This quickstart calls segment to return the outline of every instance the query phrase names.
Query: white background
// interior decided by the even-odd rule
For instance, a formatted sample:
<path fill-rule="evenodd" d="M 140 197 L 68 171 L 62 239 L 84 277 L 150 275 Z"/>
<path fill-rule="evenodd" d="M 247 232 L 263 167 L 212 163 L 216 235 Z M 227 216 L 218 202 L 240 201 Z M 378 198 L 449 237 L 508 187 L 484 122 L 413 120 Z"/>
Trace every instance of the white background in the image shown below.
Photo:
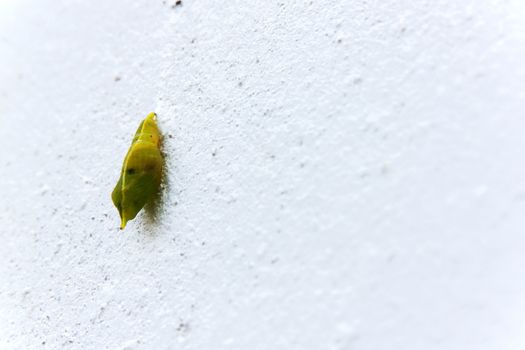
<path fill-rule="evenodd" d="M 217 349 L 464 350 L 525 349 L 525 6 L 523 1 L 419 1 L 289 0 L 243 1 L 183 0 L 182 6 L 174 6 L 174 0 L 111 1 L 0 0 L 0 349 Z M 118 214 L 109 199 L 125 154 L 139 121 L 152 111 L 158 112 L 166 156 L 166 179 L 156 213 L 142 213 L 120 233 Z"/>

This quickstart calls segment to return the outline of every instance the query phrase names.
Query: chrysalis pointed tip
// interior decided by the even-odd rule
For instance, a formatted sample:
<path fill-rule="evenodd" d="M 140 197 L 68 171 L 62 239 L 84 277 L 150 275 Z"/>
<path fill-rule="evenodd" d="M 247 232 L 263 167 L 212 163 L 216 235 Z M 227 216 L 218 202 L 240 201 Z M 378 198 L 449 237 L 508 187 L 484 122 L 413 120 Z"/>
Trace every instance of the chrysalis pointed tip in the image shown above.
<path fill-rule="evenodd" d="M 152 112 L 148 114 L 146 118 L 147 119 L 151 120 L 156 121 L 157 117 L 156 113 L 154 112 Z"/>

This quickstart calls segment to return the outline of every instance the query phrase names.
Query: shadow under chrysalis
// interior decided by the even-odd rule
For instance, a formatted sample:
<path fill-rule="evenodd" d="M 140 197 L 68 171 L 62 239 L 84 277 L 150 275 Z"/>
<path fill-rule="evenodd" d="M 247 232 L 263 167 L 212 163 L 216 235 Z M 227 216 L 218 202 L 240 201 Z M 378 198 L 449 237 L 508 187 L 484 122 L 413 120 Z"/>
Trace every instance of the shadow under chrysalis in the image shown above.
<path fill-rule="evenodd" d="M 112 200 L 119 212 L 121 220 L 120 229 L 124 229 L 128 221 L 133 220 L 141 209 L 149 203 L 153 204 L 151 213 L 155 218 L 155 200 L 158 199 L 160 186 L 162 179 L 164 160 L 160 148 L 161 138 L 156 119 L 156 113 L 150 113 L 141 123 L 138 128 L 124 160 L 121 172 L 120 177 L 112 193 Z"/>
<path fill-rule="evenodd" d="M 164 139 L 161 134 L 159 146 L 161 151 L 162 161 L 162 166 L 161 183 L 159 187 L 157 192 L 153 194 L 149 201 L 145 204 L 144 209 L 144 218 L 147 224 L 152 224 L 155 222 L 157 222 L 160 215 L 160 211 L 164 199 L 164 195 L 167 190 L 168 192 L 168 184 L 166 180 L 167 173 L 166 160 L 165 155 L 163 151 L 163 145 Z"/>

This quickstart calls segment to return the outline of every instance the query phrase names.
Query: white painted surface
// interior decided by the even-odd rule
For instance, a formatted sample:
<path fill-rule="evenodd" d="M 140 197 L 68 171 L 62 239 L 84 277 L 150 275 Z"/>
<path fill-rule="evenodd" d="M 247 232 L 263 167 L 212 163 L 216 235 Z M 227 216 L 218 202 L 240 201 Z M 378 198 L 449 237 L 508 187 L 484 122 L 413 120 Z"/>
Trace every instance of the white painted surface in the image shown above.
<path fill-rule="evenodd" d="M 234 1 L 186 0 L 177 8 L 171 1 L 5 1 L 0 6 L 0 348 L 5 349 L 401 349 L 525 349 L 525 324 L 525 4 L 521 1 Z M 139 120 L 152 110 L 158 112 L 167 154 L 167 183 L 156 219 L 141 214 L 124 232 L 118 232 L 118 216 L 109 199 L 123 158 Z"/>

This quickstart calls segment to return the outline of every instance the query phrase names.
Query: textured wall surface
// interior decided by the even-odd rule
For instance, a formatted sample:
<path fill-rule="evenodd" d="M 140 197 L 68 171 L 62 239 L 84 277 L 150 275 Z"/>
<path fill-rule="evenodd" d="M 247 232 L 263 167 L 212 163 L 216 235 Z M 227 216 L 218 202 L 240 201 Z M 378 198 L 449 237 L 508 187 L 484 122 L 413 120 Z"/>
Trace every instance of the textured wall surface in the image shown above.
<path fill-rule="evenodd" d="M 525 6 L 523 1 L 356 1 L 352 0 L 300 1 L 250 1 L 174 0 L 110 1 L 2 0 L 0 8 L 0 349 L 270 349 L 409 350 L 525 349 Z M 119 218 L 109 198 L 137 123 L 150 111 L 157 111 L 167 157 L 166 179 L 156 214 L 141 214 L 122 232 L 118 231 Z"/>

